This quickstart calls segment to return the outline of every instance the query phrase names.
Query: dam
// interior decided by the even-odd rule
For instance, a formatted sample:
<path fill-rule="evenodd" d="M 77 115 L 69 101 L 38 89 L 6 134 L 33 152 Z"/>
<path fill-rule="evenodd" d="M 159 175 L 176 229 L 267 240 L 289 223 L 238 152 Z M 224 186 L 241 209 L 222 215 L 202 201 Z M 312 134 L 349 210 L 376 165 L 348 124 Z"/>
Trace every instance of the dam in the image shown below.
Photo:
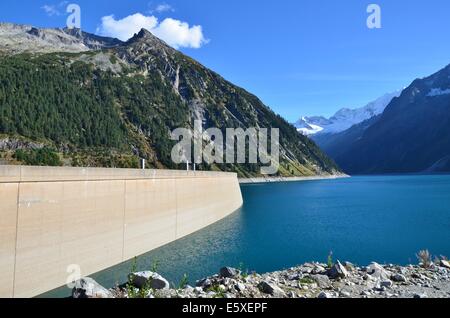
<path fill-rule="evenodd" d="M 138 256 L 195 232 L 224 218 L 239 209 L 243 203 L 237 175 L 232 173 L 193 171 L 86 168 L 9 166 L 0 166 L 0 298 L 19 298 L 36 296 L 68 283 L 70 268 L 79 267 L 81 276 L 87 276 Z"/>

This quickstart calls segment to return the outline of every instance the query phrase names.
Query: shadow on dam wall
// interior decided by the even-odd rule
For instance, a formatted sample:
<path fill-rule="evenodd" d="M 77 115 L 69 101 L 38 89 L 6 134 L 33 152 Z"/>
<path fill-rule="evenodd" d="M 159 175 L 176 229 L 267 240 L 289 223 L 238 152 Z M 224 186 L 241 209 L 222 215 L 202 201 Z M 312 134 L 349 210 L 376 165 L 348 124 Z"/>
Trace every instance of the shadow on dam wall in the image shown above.
<path fill-rule="evenodd" d="M 229 215 L 240 208 L 243 202 L 237 175 L 232 173 L 117 169 L 29 167 L 21 166 L 0 166 L 0 297 L 32 297 L 66 284 L 72 268 L 79 268 L 83 277 L 118 264 L 195 232 Z"/>

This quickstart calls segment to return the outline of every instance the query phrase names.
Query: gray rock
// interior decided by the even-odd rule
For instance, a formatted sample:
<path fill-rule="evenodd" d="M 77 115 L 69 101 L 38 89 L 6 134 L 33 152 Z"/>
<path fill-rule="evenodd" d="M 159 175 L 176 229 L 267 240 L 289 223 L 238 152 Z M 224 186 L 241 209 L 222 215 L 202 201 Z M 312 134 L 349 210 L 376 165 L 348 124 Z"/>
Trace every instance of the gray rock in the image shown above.
<path fill-rule="evenodd" d="M 354 271 L 355 269 L 355 268 L 354 264 L 351 263 L 346 261 L 346 262 L 343 263 L 344 267 L 349 271 Z"/>
<path fill-rule="evenodd" d="M 333 279 L 340 278 L 345 278 L 349 276 L 347 269 L 338 261 L 329 269 L 328 274 L 328 276 Z"/>
<path fill-rule="evenodd" d="M 317 298 L 322 299 L 333 298 L 331 294 L 323 291 L 317 296 Z"/>
<path fill-rule="evenodd" d="M 272 296 L 280 298 L 285 296 L 285 294 L 283 290 L 276 285 L 265 281 L 264 281 L 259 284 L 258 285 L 258 289 L 262 292 L 266 294 L 272 295 Z"/>
<path fill-rule="evenodd" d="M 417 299 L 428 298 L 427 294 L 423 293 L 424 294 L 415 294 L 414 293 L 413 298 Z"/>
<path fill-rule="evenodd" d="M 440 266 L 444 267 L 448 269 L 450 269 L 450 261 L 445 260 L 441 260 L 440 262 Z"/>
<path fill-rule="evenodd" d="M 326 272 L 326 269 L 323 267 L 319 265 L 315 265 L 312 271 L 310 272 L 313 274 L 322 274 Z"/>
<path fill-rule="evenodd" d="M 292 291 L 290 291 L 287 296 L 289 297 L 287 298 L 296 298 L 297 295 Z"/>
<path fill-rule="evenodd" d="M 302 277 L 298 274 L 289 274 L 287 278 L 288 280 L 292 281 L 296 281 L 300 279 Z"/>
<path fill-rule="evenodd" d="M 332 284 L 328 276 L 324 275 L 315 275 L 311 277 L 317 284 L 320 288 L 325 289 L 329 288 L 331 285 Z"/>
<path fill-rule="evenodd" d="M 392 274 L 391 279 L 395 282 L 406 282 L 407 280 L 405 276 L 401 274 L 397 273 L 393 275 Z"/>
<path fill-rule="evenodd" d="M 91 278 L 85 277 L 75 282 L 75 286 L 73 287 L 72 294 L 72 298 L 112 298 L 112 293 Z"/>
<path fill-rule="evenodd" d="M 195 286 L 194 291 L 196 294 L 200 294 L 204 292 L 204 290 L 200 287 L 196 287 Z"/>
<path fill-rule="evenodd" d="M 391 288 L 393 286 L 393 282 L 390 280 L 384 280 L 380 282 L 380 286 L 382 287 Z"/>
<path fill-rule="evenodd" d="M 196 286 L 199 287 L 204 287 L 206 288 L 211 286 L 212 285 L 212 281 L 208 278 L 207 278 L 197 281 Z"/>
<path fill-rule="evenodd" d="M 232 278 L 238 275 L 239 273 L 240 272 L 236 269 L 229 267 L 224 267 L 220 269 L 220 277 L 227 278 Z"/>
<path fill-rule="evenodd" d="M 388 280 L 390 277 L 389 273 L 380 265 L 377 263 L 373 263 L 367 267 L 366 272 L 373 277 L 377 279 L 384 280 Z"/>
<path fill-rule="evenodd" d="M 339 296 L 346 298 L 350 298 L 351 297 L 351 293 L 348 291 L 341 291 L 339 294 Z"/>
<path fill-rule="evenodd" d="M 148 287 L 152 289 L 159 290 L 165 290 L 170 288 L 169 282 L 159 274 L 149 271 L 145 271 L 141 272 L 137 272 L 129 275 L 132 283 L 135 287 L 140 288 Z"/>
<path fill-rule="evenodd" d="M 245 285 L 241 283 L 237 283 L 235 286 L 235 288 L 236 290 L 241 292 L 245 290 L 246 288 L 246 286 Z"/>

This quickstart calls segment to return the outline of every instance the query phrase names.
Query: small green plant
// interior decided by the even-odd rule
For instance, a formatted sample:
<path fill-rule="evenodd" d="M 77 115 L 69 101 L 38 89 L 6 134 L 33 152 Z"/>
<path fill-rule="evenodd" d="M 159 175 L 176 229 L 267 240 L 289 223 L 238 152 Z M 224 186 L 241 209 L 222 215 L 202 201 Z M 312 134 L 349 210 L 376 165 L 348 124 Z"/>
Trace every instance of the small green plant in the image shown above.
<path fill-rule="evenodd" d="M 215 293 L 214 298 L 223 298 L 225 297 L 225 293 L 224 292 L 220 286 L 220 285 L 217 284 L 212 286 L 207 289 L 208 292 L 213 292 Z"/>
<path fill-rule="evenodd" d="M 138 294 L 138 298 L 144 298 L 148 297 L 148 296 L 152 291 L 154 294 L 154 291 L 152 287 L 151 288 L 152 282 L 152 278 L 150 277 L 144 286 L 140 289 L 139 290 Z"/>
<path fill-rule="evenodd" d="M 135 278 L 135 274 L 133 273 L 136 273 L 138 269 L 138 261 L 137 257 L 135 257 L 132 262 L 130 271 L 131 271 L 130 275 L 129 275 L 127 284 L 126 285 L 126 289 L 128 297 L 129 298 L 146 298 L 153 290 L 151 286 L 152 284 L 152 278 L 150 277 L 146 283 L 142 288 L 136 288 L 134 285 Z"/>
<path fill-rule="evenodd" d="M 333 261 L 333 253 L 331 250 L 327 258 L 327 264 L 328 268 L 332 268 L 334 262 Z"/>
<path fill-rule="evenodd" d="M 315 282 L 312 278 L 308 277 L 304 277 L 300 279 L 299 282 L 300 284 L 305 285 L 309 285 L 314 283 Z"/>
<path fill-rule="evenodd" d="M 128 297 L 129 298 L 138 298 L 138 292 L 137 292 L 135 287 L 134 286 L 134 280 L 135 276 L 134 273 L 137 272 L 137 257 L 135 257 L 132 262 L 131 267 L 130 274 L 128 278 L 128 281 L 126 285 L 126 289 Z"/>
<path fill-rule="evenodd" d="M 188 277 L 188 275 L 186 274 L 184 274 L 178 286 L 178 290 L 185 289 L 189 282 Z"/>
<path fill-rule="evenodd" d="M 416 255 L 419 261 L 421 266 L 424 268 L 428 268 L 430 267 L 432 263 L 431 259 L 431 255 L 429 251 L 427 250 L 420 250 Z"/>
<path fill-rule="evenodd" d="M 242 261 L 239 265 L 238 270 L 240 271 L 241 277 L 245 279 L 246 278 L 250 275 L 249 274 L 248 269 L 244 269 L 245 267 L 243 262 Z"/>

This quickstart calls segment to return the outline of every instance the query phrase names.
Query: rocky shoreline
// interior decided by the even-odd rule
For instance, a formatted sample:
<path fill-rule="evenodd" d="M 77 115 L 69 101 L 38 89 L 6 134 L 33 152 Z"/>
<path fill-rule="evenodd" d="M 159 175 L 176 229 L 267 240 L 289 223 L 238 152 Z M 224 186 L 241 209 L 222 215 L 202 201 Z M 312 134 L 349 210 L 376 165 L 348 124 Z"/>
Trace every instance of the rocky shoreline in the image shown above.
<path fill-rule="evenodd" d="M 294 182 L 305 181 L 324 180 L 328 180 L 344 178 L 348 178 L 351 176 L 344 174 L 336 174 L 334 175 L 330 175 L 303 177 L 274 177 L 244 178 L 240 178 L 239 181 L 240 184 L 267 183 L 282 182 Z"/>
<path fill-rule="evenodd" d="M 234 268 L 226 267 L 222 268 L 218 274 L 198 281 L 195 287 L 182 282 L 179 287 L 170 286 L 167 280 L 160 275 L 149 271 L 130 274 L 128 283 L 111 289 L 106 289 L 89 278 L 84 278 L 76 282 L 73 291 L 73 298 L 250 298 L 450 298 L 450 262 L 444 259 L 425 265 L 412 265 L 406 266 L 371 264 L 365 267 L 358 267 L 348 262 L 342 263 L 338 261 L 331 266 L 319 263 L 308 263 L 285 270 L 265 274 L 247 273 Z"/>

